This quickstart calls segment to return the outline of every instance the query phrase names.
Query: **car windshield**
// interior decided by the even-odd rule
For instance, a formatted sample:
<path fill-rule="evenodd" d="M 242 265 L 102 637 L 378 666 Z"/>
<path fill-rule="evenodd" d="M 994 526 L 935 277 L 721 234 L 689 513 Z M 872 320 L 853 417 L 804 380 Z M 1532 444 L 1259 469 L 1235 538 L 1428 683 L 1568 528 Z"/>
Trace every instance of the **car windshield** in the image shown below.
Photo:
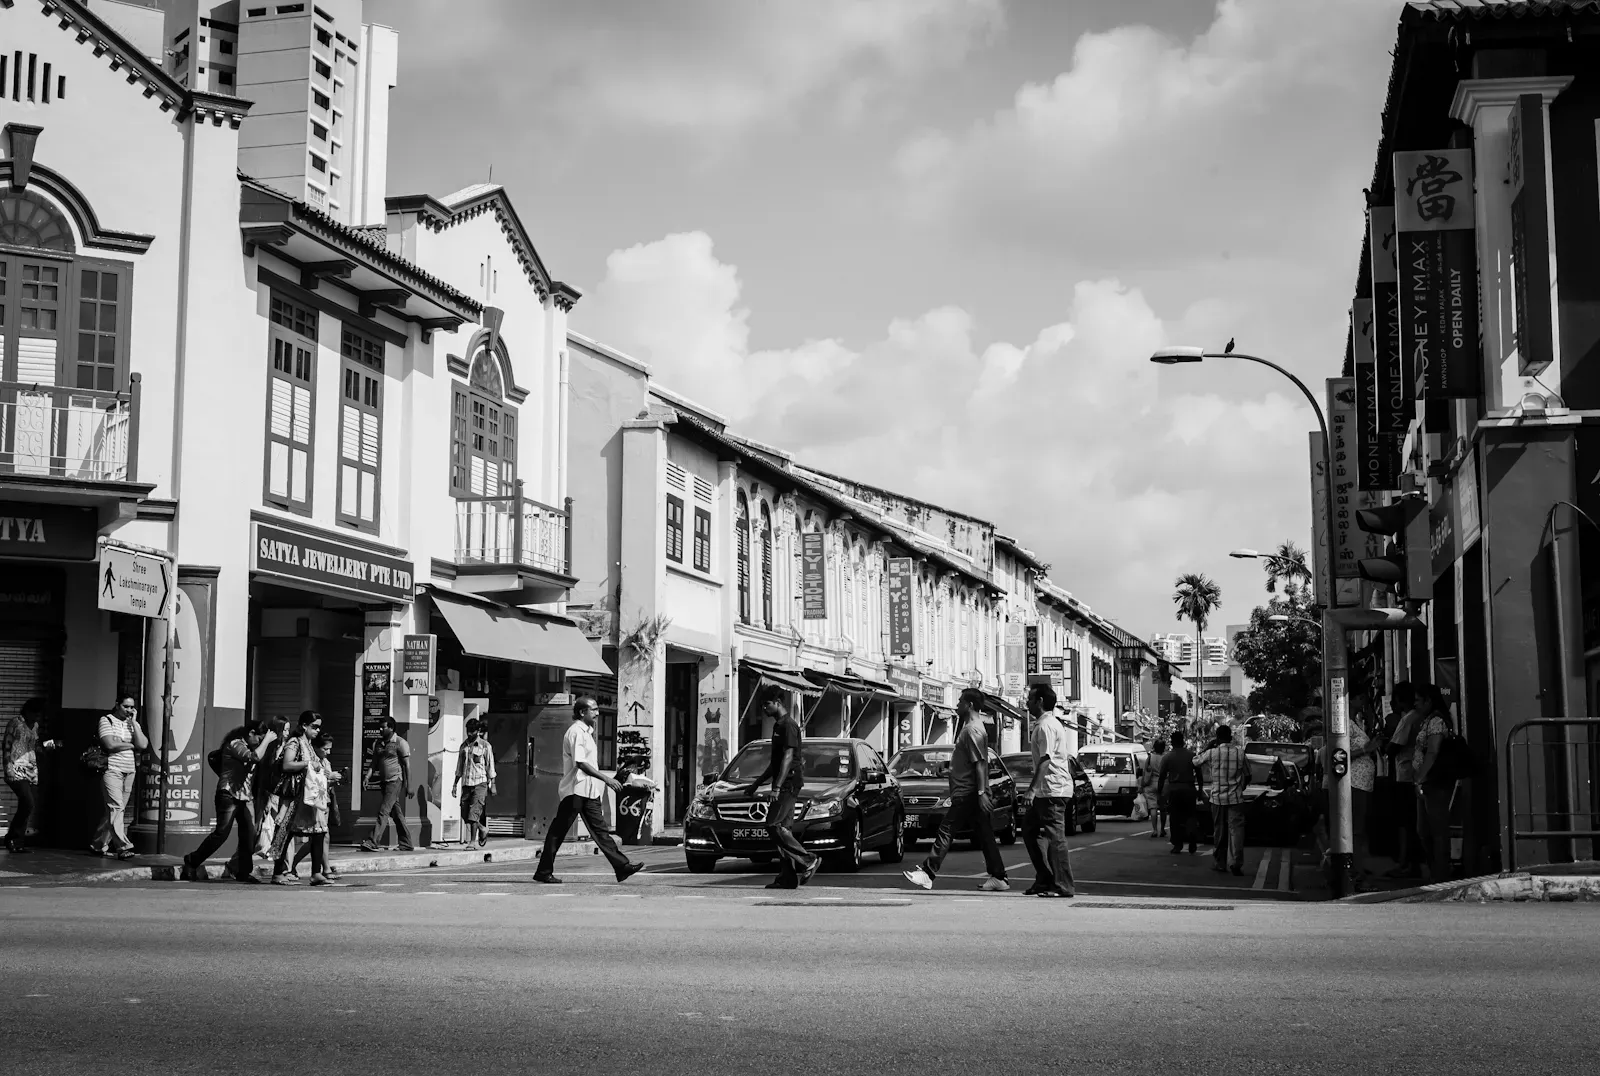
<path fill-rule="evenodd" d="M 898 777 L 924 778 L 944 778 L 949 776 L 953 752 L 951 746 L 940 748 L 914 749 L 905 750 L 895 756 L 890 765 L 891 773 Z"/>
<path fill-rule="evenodd" d="M 1032 754 L 1014 754 L 1002 756 L 1002 761 L 1013 775 L 1020 780 L 1031 780 L 1035 769 Z"/>
<path fill-rule="evenodd" d="M 836 780 L 854 776 L 856 771 L 854 753 L 848 743 L 819 743 L 802 743 L 801 752 L 802 777 L 812 780 Z M 762 741 L 745 746 L 723 772 L 722 780 L 736 783 L 753 781 L 761 775 L 768 765 L 771 753 L 771 741 Z"/>
<path fill-rule="evenodd" d="M 1269 755 L 1285 761 L 1301 761 L 1308 757 L 1309 751 L 1307 747 L 1295 745 L 1257 743 L 1251 743 L 1244 746 L 1248 754 Z"/>
<path fill-rule="evenodd" d="M 1081 764 L 1087 772 L 1102 774 L 1130 774 L 1134 772 L 1134 761 L 1131 753 L 1083 751 L 1078 756 Z"/>
<path fill-rule="evenodd" d="M 1259 785 L 1273 785 L 1276 764 L 1273 760 L 1252 758 L 1247 760 L 1250 768 L 1250 779 L 1252 784 Z"/>

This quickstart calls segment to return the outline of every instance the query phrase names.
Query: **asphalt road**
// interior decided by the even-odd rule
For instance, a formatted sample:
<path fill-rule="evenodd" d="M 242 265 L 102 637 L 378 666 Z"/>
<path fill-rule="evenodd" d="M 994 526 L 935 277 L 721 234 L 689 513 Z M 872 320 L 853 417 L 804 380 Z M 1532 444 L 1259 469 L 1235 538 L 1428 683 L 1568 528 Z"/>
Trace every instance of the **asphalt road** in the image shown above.
<path fill-rule="evenodd" d="M 387 883 L 317 890 L 227 884 L 8 888 L 0 891 L 0 976 L 6 1034 L 0 1048 L 7 1074 L 240 1072 L 441 1073 L 1025 1072 L 1110 1073 L 1563 1073 L 1588 1071 L 1600 1041 L 1592 1015 L 1600 915 L 1589 905 L 1393 905 L 1085 898 L 1070 902 L 952 890 L 928 894 L 834 889 L 775 895 L 747 887 L 481 884 L 422 887 Z"/>

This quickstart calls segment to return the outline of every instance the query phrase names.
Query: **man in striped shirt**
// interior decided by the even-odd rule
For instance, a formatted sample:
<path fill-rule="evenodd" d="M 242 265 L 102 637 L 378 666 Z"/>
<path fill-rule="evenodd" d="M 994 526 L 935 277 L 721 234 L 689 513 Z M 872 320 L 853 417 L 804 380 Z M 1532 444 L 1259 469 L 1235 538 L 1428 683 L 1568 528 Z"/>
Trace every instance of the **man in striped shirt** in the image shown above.
<path fill-rule="evenodd" d="M 1232 729 L 1224 724 L 1216 730 L 1216 743 L 1194 759 L 1196 767 L 1206 766 L 1206 786 L 1214 816 L 1214 862 L 1212 870 L 1218 872 L 1230 871 L 1236 876 L 1243 875 L 1244 827 L 1244 793 L 1250 779 L 1250 769 L 1244 751 L 1232 742 Z"/>

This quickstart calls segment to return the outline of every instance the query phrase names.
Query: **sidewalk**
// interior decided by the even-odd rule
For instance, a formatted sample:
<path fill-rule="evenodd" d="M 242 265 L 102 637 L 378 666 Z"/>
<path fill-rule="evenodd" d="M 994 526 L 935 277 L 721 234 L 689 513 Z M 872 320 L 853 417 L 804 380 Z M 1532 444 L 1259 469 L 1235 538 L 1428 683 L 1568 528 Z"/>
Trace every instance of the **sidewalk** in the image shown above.
<path fill-rule="evenodd" d="M 137 881 L 177 881 L 182 859 L 177 856 L 142 855 L 126 861 L 98 858 L 75 851 L 40 848 L 21 856 L 0 852 L 0 885 L 18 884 L 32 878 L 57 884 L 107 883 Z M 470 849 L 455 845 L 445 845 L 405 852 L 366 852 L 354 846 L 338 845 L 329 850 L 331 865 L 343 875 L 449 866 L 469 866 L 477 863 L 531 861 L 538 857 L 543 843 L 515 838 L 492 838 L 484 849 Z M 588 855 L 596 852 L 592 841 L 566 841 L 558 853 L 562 856 Z M 208 874 L 213 880 L 219 878 L 227 861 L 213 858 L 208 864 Z M 260 877 L 270 876 L 270 864 L 258 857 L 255 872 Z M 302 877 L 307 876 L 308 860 L 300 865 Z"/>
<path fill-rule="evenodd" d="M 1407 903 L 1509 901 L 1516 902 L 1567 902 L 1600 900 L 1600 862 L 1583 862 L 1537 866 L 1521 871 L 1453 880 L 1391 891 L 1359 894 L 1344 898 L 1347 903 L 1403 902 Z"/>

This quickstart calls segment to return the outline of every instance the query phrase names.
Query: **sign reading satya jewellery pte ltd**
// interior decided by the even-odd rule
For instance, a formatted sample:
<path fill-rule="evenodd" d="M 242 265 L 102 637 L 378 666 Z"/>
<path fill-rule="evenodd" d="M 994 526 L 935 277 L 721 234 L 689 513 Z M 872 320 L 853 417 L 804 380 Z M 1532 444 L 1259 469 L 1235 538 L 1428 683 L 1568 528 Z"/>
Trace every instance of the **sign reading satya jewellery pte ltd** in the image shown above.
<path fill-rule="evenodd" d="M 437 636 L 431 635 L 405 635 L 402 640 L 401 667 L 402 688 L 405 695 L 434 695 Z"/>
<path fill-rule="evenodd" d="M 1474 398 L 1482 393 L 1479 336 L 1477 258 L 1474 227 L 1473 152 L 1467 149 L 1394 153 L 1401 340 L 1420 394 L 1429 398 Z"/>
<path fill-rule="evenodd" d="M 913 562 L 911 558 L 888 558 L 888 595 L 890 630 L 890 651 L 893 656 L 907 656 L 913 653 Z"/>
<path fill-rule="evenodd" d="M 334 537 L 291 530 L 282 525 L 257 522 L 254 526 L 252 568 L 255 572 L 336 589 L 383 602 L 409 603 L 413 597 L 413 574 L 411 564 L 399 558 L 339 542 Z"/>
<path fill-rule="evenodd" d="M 827 619 L 825 584 L 825 558 L 824 535 L 819 532 L 803 532 L 801 536 L 802 578 L 802 618 L 806 620 L 823 620 Z"/>

